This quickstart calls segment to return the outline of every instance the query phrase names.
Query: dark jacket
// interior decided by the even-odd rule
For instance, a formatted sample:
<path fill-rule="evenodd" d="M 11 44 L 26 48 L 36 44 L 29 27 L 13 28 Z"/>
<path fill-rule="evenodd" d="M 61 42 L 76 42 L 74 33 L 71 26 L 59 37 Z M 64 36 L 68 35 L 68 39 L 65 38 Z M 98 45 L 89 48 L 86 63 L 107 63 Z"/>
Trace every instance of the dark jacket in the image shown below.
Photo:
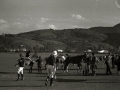
<path fill-rule="evenodd" d="M 87 63 L 87 57 L 88 59 L 87 55 L 84 55 L 83 58 L 83 63 Z"/>
<path fill-rule="evenodd" d="M 24 67 L 25 61 L 24 63 L 24 58 L 22 58 L 18 60 L 18 63 L 19 67 Z"/>
<path fill-rule="evenodd" d="M 42 59 L 40 58 L 36 60 L 38 66 L 41 66 L 42 62 Z"/>
<path fill-rule="evenodd" d="M 30 51 L 26 52 L 26 57 L 29 57 L 30 55 Z"/>
<path fill-rule="evenodd" d="M 56 60 L 54 56 L 52 55 L 51 55 L 47 58 L 46 63 L 47 65 L 51 65 L 54 66 Z"/>
<path fill-rule="evenodd" d="M 91 64 L 95 64 L 96 62 L 96 56 L 92 56 Z"/>

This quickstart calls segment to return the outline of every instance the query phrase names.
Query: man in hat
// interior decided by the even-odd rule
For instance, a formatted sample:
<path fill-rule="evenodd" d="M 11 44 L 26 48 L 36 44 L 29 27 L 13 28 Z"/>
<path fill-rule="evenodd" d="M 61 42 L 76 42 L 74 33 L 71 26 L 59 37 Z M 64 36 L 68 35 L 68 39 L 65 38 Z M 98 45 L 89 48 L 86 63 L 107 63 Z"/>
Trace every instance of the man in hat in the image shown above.
<path fill-rule="evenodd" d="M 30 50 L 26 52 L 26 57 L 30 60 L 32 61 L 30 55 L 31 51 Z"/>
<path fill-rule="evenodd" d="M 48 76 L 47 77 L 47 78 L 45 83 L 46 87 L 50 78 L 50 86 L 53 86 L 53 79 L 55 75 L 56 69 L 56 59 L 58 55 L 57 56 L 57 51 L 53 51 L 53 52 L 48 58 L 46 62 L 47 66 L 46 64 Z"/>
<path fill-rule="evenodd" d="M 21 53 L 20 55 L 20 59 L 18 59 L 18 64 L 14 65 L 19 67 L 17 72 L 18 74 L 18 79 L 16 81 L 20 79 L 20 73 L 21 75 L 21 80 L 24 80 L 23 75 L 23 71 L 25 63 L 24 58 L 24 57 Z"/>

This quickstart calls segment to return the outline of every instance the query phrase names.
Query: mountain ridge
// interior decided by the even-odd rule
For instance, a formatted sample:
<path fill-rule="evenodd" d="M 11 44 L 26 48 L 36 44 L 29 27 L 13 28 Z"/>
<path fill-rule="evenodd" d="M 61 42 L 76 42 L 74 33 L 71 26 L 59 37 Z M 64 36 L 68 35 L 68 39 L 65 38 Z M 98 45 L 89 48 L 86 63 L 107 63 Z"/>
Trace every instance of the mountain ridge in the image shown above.
<path fill-rule="evenodd" d="M 12 40 L 12 44 L 9 45 L 15 44 L 18 44 L 19 47 L 19 44 L 24 44 L 28 47 L 31 47 L 33 48 L 35 42 L 38 44 L 34 46 L 38 47 L 36 48 L 44 47 L 44 50 L 49 51 L 51 51 L 55 49 L 63 49 L 67 51 L 75 49 L 75 50 L 79 51 L 83 51 L 87 49 L 114 49 L 119 47 L 120 45 L 120 43 L 117 41 L 120 41 L 120 39 L 118 38 L 120 34 L 120 24 L 118 24 L 112 27 L 93 27 L 86 29 L 81 28 L 69 29 L 57 30 L 49 29 L 35 30 L 33 31 L 20 33 L 12 35 L 12 38 L 10 33 L 10 35 L 8 35 L 0 36 L 1 44 L 0 46 L 3 47 L 3 45 L 8 47 L 5 42 L 7 42 L 10 40 L 6 41 L 4 39 L 5 37 L 9 37 L 8 39 Z M 18 40 L 20 42 L 17 42 L 17 38 Z M 29 44 L 26 43 L 30 42 L 29 43 Z M 9 47 L 11 47 L 10 45 Z M 27 48 L 29 49 L 31 48 Z"/>

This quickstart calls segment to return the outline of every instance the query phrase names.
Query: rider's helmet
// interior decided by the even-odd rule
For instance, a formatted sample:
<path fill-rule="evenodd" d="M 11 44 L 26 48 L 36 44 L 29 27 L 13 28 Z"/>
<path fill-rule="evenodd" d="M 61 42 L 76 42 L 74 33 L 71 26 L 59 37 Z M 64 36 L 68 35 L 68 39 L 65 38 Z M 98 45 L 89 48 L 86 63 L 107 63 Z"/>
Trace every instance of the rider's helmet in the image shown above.
<path fill-rule="evenodd" d="M 53 55 L 57 55 L 57 51 L 53 51 L 52 55 L 53 53 Z"/>

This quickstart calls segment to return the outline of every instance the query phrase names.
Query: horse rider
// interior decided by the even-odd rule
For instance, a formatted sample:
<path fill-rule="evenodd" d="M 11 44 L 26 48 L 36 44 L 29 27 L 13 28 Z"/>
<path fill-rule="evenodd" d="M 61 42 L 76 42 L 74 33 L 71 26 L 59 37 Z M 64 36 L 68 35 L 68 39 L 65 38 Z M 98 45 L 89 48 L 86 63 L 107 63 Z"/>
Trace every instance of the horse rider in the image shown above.
<path fill-rule="evenodd" d="M 61 59 L 62 57 L 61 65 L 62 63 L 61 68 L 65 67 L 64 66 L 64 62 L 66 58 L 65 56 L 61 54 Z"/>
<path fill-rule="evenodd" d="M 18 79 L 16 81 L 20 79 L 20 73 L 21 75 L 21 80 L 24 80 L 23 75 L 23 71 L 25 63 L 24 61 L 24 57 L 21 53 L 20 55 L 20 59 L 18 59 L 18 64 L 14 65 L 19 67 L 17 72 L 18 74 Z"/>
<path fill-rule="evenodd" d="M 26 57 L 30 60 L 32 61 L 30 55 L 31 51 L 30 50 L 26 52 Z"/>
<path fill-rule="evenodd" d="M 53 86 L 53 80 L 56 70 L 56 59 L 58 55 L 57 56 L 57 51 L 53 51 L 53 52 L 48 58 L 46 62 L 47 66 L 46 64 L 48 76 L 47 77 L 47 78 L 45 83 L 46 87 L 50 78 L 50 86 Z"/>
<path fill-rule="evenodd" d="M 65 58 L 64 65 L 63 69 L 65 70 L 63 71 L 68 73 L 68 69 L 69 63 L 67 67 L 64 66 L 68 63 L 66 60 L 70 59 L 71 56 L 67 54 L 65 54 Z"/>

